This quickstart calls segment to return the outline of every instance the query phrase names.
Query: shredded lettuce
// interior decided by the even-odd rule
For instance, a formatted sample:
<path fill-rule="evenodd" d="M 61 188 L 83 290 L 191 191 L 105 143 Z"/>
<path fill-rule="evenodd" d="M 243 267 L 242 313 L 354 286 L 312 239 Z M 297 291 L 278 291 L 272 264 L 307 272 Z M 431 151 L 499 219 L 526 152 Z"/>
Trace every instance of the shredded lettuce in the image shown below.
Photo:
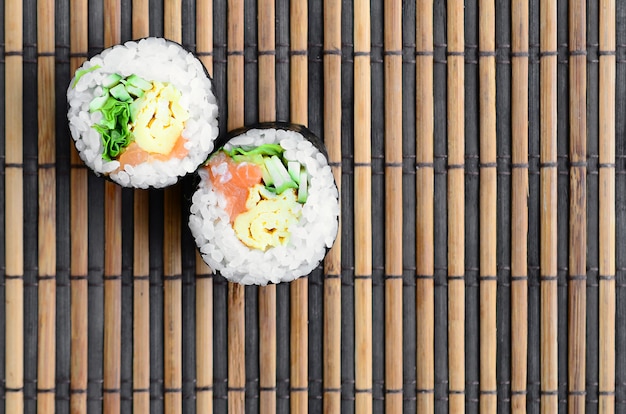
<path fill-rule="evenodd" d="M 230 150 L 223 149 L 233 160 L 237 161 L 237 157 L 240 156 L 254 158 L 255 155 L 266 156 L 274 156 L 272 155 L 281 156 L 284 150 L 279 144 L 264 144 L 257 147 L 247 150 L 242 147 L 235 147 Z"/>
<path fill-rule="evenodd" d="M 107 161 L 117 158 L 125 147 L 129 145 L 131 141 L 131 134 L 129 128 L 130 112 L 129 103 L 116 100 L 115 98 L 109 97 L 103 107 L 99 109 L 103 116 L 102 122 L 93 126 L 100 134 L 104 149 L 102 156 Z"/>
<path fill-rule="evenodd" d="M 109 89 L 105 88 L 102 96 L 94 98 L 90 104 L 90 112 L 100 111 L 103 116 L 99 123 L 93 126 L 100 134 L 104 150 L 102 155 L 103 159 L 109 161 L 117 158 L 132 141 L 132 136 L 129 128 L 129 124 L 136 113 L 137 109 L 133 103 L 135 101 L 125 86 L 125 80 L 119 74 L 111 74 L 106 80 L 108 85 L 116 85 Z M 152 84 L 133 74 L 133 82 L 141 83 L 142 88 Z"/>

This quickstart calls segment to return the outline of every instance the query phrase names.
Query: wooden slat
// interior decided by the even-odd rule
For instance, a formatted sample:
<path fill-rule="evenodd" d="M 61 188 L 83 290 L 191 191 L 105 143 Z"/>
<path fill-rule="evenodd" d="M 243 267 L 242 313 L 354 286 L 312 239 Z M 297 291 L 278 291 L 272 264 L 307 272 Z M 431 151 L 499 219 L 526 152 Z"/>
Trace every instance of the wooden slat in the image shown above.
<path fill-rule="evenodd" d="M 416 205 L 416 273 L 417 277 L 416 282 L 416 361 L 418 361 L 416 369 L 417 412 L 433 413 L 435 408 L 434 399 L 434 167 L 434 98 L 433 75 L 433 0 L 418 0 L 416 7 L 416 161 Z"/>
<path fill-rule="evenodd" d="M 181 192 L 180 183 L 164 189 L 164 233 L 163 248 L 164 270 L 163 276 L 164 292 L 164 307 L 163 316 L 164 342 L 163 346 L 164 356 L 164 410 L 168 413 L 182 413 L 182 268 L 181 245 Z M 164 5 L 164 36 L 168 39 L 182 44 L 182 5 L 181 0 L 165 0 Z"/>
<path fill-rule="evenodd" d="M 557 412 L 558 406 L 558 347 L 557 338 L 558 332 L 557 317 L 558 313 L 557 292 L 557 144 L 557 97 L 556 93 L 557 81 L 557 39 L 556 35 L 557 17 L 557 6 L 555 2 L 543 0 L 540 7 L 541 30 L 540 35 L 540 48 L 542 55 L 540 59 L 540 81 L 541 85 L 540 98 L 540 138 L 541 142 L 540 159 L 541 164 L 540 189 L 541 208 L 540 223 L 540 241 L 541 309 L 541 408 L 543 413 Z"/>
<path fill-rule="evenodd" d="M 616 5 L 614 0 L 601 0 L 599 10 L 599 50 L 605 52 L 599 58 L 599 193 L 599 273 L 601 277 L 599 283 L 599 412 L 603 414 L 611 414 L 615 412 L 615 335 L 616 299 L 615 284 L 616 266 L 615 251 L 616 247 L 615 174 L 615 105 L 616 59 L 615 54 L 616 20 L 615 9 Z"/>
<path fill-rule="evenodd" d="M 212 271 L 204 262 L 197 250 L 196 255 L 196 381 L 196 413 L 201 414 L 209 414 L 213 412 L 213 284 Z M 213 74 L 213 60 L 212 56 L 213 48 L 213 0 L 199 0 L 196 4 L 196 51 L 209 74 Z"/>
<path fill-rule="evenodd" d="M 354 198 L 360 202 L 354 204 L 354 228 L 355 262 L 354 301 L 355 327 L 355 412 L 372 412 L 372 395 L 373 378 L 372 373 L 372 245 L 371 200 L 372 195 L 371 178 L 371 107 L 370 28 L 370 5 L 368 1 L 360 0 L 354 2 L 354 176 Z"/>
<path fill-rule="evenodd" d="M 24 210 L 23 205 L 23 123 L 22 119 L 23 101 L 23 62 L 22 53 L 23 9 L 22 2 L 5 2 L 4 38 L 5 42 L 5 198 L 5 304 L 5 411 L 9 413 L 19 413 L 23 411 L 24 403 L 23 399 L 24 371 L 23 362 L 24 327 L 23 274 L 24 276 L 23 225 Z"/>
<path fill-rule="evenodd" d="M 133 364 L 133 413 L 148 413 L 150 408 L 149 390 L 150 386 L 150 337 L 149 258 L 149 193 L 145 190 L 135 190 L 134 195 L 134 221 L 133 244 L 134 248 L 133 263 Z"/>
<path fill-rule="evenodd" d="M 464 411 L 465 395 L 465 356 L 464 352 L 465 334 L 465 287 L 464 276 L 465 272 L 464 241 L 464 101 L 464 14 L 463 1 L 455 0 L 448 3 L 448 162 L 448 241 L 448 348 L 449 370 L 449 412 L 460 412 Z"/>
<path fill-rule="evenodd" d="M 121 230 L 121 219 L 122 215 L 121 202 L 121 187 L 111 182 L 106 181 L 105 185 L 104 248 L 104 359 L 103 408 L 105 412 L 116 412 L 120 410 L 121 366 L 121 260 Z M 107 11 L 104 16 L 104 37 L 105 47 L 110 47 L 121 42 L 121 5 L 120 0 L 105 0 L 104 6 Z"/>
<path fill-rule="evenodd" d="M 497 268 L 496 264 L 497 226 L 497 178 L 496 107 L 495 28 L 495 0 L 479 0 L 479 64 L 480 162 L 480 198 L 479 202 L 480 218 L 480 319 L 480 413 L 495 413 L 497 409 L 496 352 L 497 343 L 496 320 Z"/>
<path fill-rule="evenodd" d="M 245 386 L 246 382 L 245 371 L 245 291 L 244 286 L 234 283 L 229 283 L 228 288 L 228 407 L 230 413 L 244 413 Z M 244 16 L 242 0 L 228 0 L 228 14 L 227 19 L 228 31 L 227 86 L 228 93 L 227 100 L 228 111 L 227 128 L 229 130 L 244 126 L 244 98 L 243 33 Z"/>
<path fill-rule="evenodd" d="M 38 226 L 38 334 L 37 413 L 53 413 L 55 409 L 55 378 L 56 344 L 55 332 L 56 328 L 56 178 L 55 169 L 49 167 L 55 163 L 55 65 L 54 57 L 55 49 L 55 9 L 53 0 L 38 0 L 38 67 L 38 163 L 40 167 L 38 173 L 39 183 L 38 207 L 39 211 Z"/>
<path fill-rule="evenodd" d="M 585 412 L 586 325 L 586 254 L 587 228 L 586 189 L 586 160 L 587 130 L 586 117 L 587 111 L 586 100 L 587 76 L 586 67 L 587 63 L 586 50 L 586 2 L 579 0 L 569 0 L 569 78 L 570 92 L 569 107 L 570 129 L 569 152 L 570 157 L 569 264 L 568 341 L 568 412 L 573 413 L 581 413 Z"/>
<path fill-rule="evenodd" d="M 528 17 L 529 9 L 527 0 L 514 0 L 511 8 L 512 28 L 512 69 L 511 92 L 512 151 L 511 204 L 511 372 L 511 411 L 518 414 L 526 413 L 528 329 L 528 268 L 527 264 L 528 222 L 528 194 L 529 190 L 528 169 L 528 74 L 529 21 Z"/>
<path fill-rule="evenodd" d="M 402 251 L 403 220 L 402 209 L 402 93 L 402 5 L 401 0 L 386 0 L 384 15 L 384 48 L 387 53 L 384 58 L 385 78 L 385 187 L 385 273 L 387 277 L 385 284 L 385 409 L 386 413 L 401 413 L 403 409 L 403 356 L 402 347 L 403 325 L 402 276 L 403 270 Z"/>
<path fill-rule="evenodd" d="M 150 410 L 150 293 L 149 276 L 150 272 L 149 259 L 149 192 L 145 190 L 135 190 L 133 194 L 134 200 L 133 214 L 134 220 L 133 243 L 133 361 L 133 412 L 147 414 Z M 133 0 L 132 13 L 132 28 L 133 38 L 138 39 L 149 35 L 149 0 Z"/>
<path fill-rule="evenodd" d="M 276 352 L 277 348 L 276 339 L 276 285 L 271 285 L 259 287 L 258 292 L 259 322 L 259 331 L 260 413 L 276 413 Z M 276 91 L 275 68 L 275 7 L 274 0 L 258 0 L 258 46 L 259 52 L 258 63 L 259 122 L 276 121 Z"/>
<path fill-rule="evenodd" d="M 324 271 L 326 277 L 324 283 L 323 374 L 323 412 L 337 414 L 341 412 L 341 237 L 340 229 L 335 243 L 325 258 Z M 324 137 L 328 152 L 329 160 L 335 181 L 341 194 L 342 161 L 341 148 L 341 0 L 324 1 L 324 50 L 333 53 L 327 53 L 323 56 L 324 66 Z"/>
<path fill-rule="evenodd" d="M 80 167 L 83 161 L 79 158 L 78 153 L 72 145 L 71 156 L 70 185 L 72 189 L 70 197 L 70 245 L 71 251 L 70 274 L 71 279 L 70 286 L 71 297 L 70 314 L 71 331 L 70 380 L 70 413 L 75 414 L 86 413 L 87 407 L 88 349 L 87 327 L 88 323 L 88 285 L 87 281 L 88 269 L 88 201 L 87 169 Z M 70 0 L 70 52 L 72 56 L 70 60 L 70 67 L 72 74 L 77 70 L 84 60 L 80 55 L 86 55 L 88 50 L 87 35 L 88 11 L 87 0 Z"/>
<path fill-rule="evenodd" d="M 308 277 L 302 277 L 291 283 L 290 296 L 291 323 L 290 338 L 290 407 L 292 412 L 306 413 L 308 409 Z M 308 30 L 307 2 L 297 1 L 291 1 L 290 18 L 290 48 L 292 52 L 299 52 L 292 55 L 290 59 L 291 71 L 290 110 L 291 122 L 304 125 L 308 125 L 308 63 L 306 54 L 299 53 L 308 50 L 307 36 Z"/>
<path fill-rule="evenodd" d="M 198 252 L 196 258 L 196 368 L 196 413 L 209 414 L 213 412 L 213 282 L 212 271 L 204 262 Z"/>

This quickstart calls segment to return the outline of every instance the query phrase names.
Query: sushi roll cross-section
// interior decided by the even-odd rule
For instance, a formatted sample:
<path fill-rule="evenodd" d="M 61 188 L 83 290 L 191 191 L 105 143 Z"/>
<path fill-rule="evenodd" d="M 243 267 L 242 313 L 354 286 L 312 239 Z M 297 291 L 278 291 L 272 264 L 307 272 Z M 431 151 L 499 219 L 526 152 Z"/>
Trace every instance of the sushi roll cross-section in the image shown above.
<path fill-rule="evenodd" d="M 262 285 L 287 281 L 308 274 L 316 268 L 334 242 L 338 229 L 339 208 L 338 191 L 321 141 L 303 127 L 271 123 L 234 132 L 226 144 L 213 154 L 199 171 L 200 181 L 197 191 L 193 194 L 189 225 L 203 258 L 207 264 L 233 282 Z"/>
<path fill-rule="evenodd" d="M 200 61 L 180 45 L 162 38 L 145 38 L 112 47 L 86 61 L 76 72 L 67 90 L 69 128 L 80 157 L 96 174 L 105 176 L 124 187 L 147 188 L 161 188 L 174 184 L 179 178 L 196 170 L 214 148 L 214 141 L 218 135 L 218 108 L 211 81 Z"/>

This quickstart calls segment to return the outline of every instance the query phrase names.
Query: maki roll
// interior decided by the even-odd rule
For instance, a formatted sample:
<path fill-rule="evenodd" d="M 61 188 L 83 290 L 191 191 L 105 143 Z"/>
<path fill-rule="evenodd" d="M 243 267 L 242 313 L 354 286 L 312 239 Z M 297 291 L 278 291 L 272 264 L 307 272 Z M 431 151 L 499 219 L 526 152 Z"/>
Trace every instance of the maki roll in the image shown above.
<path fill-rule="evenodd" d="M 104 175 L 122 186 L 140 188 L 161 188 L 175 183 L 181 177 L 196 170 L 214 148 L 214 141 L 218 135 L 218 109 L 210 78 L 199 60 L 177 43 L 161 38 L 145 38 L 112 47 L 86 61 L 76 72 L 67 90 L 69 129 L 81 159 L 98 175 Z"/>
<path fill-rule="evenodd" d="M 337 236 L 339 212 L 338 192 L 322 142 L 304 127 L 280 123 L 270 123 L 235 131 L 221 148 L 213 154 L 198 171 L 200 182 L 192 198 L 189 226 L 205 262 L 229 280 L 237 283 L 263 285 L 293 280 L 314 270 L 322 260 Z"/>

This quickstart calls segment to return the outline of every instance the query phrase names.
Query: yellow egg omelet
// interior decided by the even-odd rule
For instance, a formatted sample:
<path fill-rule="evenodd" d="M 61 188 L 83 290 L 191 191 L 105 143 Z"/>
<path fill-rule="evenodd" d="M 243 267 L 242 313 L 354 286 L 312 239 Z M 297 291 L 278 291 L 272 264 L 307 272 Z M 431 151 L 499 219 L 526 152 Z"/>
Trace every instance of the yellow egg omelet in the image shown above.
<path fill-rule="evenodd" d="M 299 221 L 301 206 L 297 201 L 297 196 L 294 189 L 289 189 L 278 195 L 269 192 L 261 183 L 251 188 L 246 203 L 247 210 L 236 217 L 233 226 L 235 232 L 239 239 L 247 246 L 265 251 L 267 248 L 283 245 L 289 240 L 289 227 Z"/>
<path fill-rule="evenodd" d="M 138 111 L 133 122 L 131 130 L 137 144 L 142 149 L 148 152 L 166 155 L 170 153 L 180 135 L 189 116 L 188 112 L 178 104 L 182 94 L 172 85 L 154 81 L 153 88 L 147 91 L 137 103 Z"/>

